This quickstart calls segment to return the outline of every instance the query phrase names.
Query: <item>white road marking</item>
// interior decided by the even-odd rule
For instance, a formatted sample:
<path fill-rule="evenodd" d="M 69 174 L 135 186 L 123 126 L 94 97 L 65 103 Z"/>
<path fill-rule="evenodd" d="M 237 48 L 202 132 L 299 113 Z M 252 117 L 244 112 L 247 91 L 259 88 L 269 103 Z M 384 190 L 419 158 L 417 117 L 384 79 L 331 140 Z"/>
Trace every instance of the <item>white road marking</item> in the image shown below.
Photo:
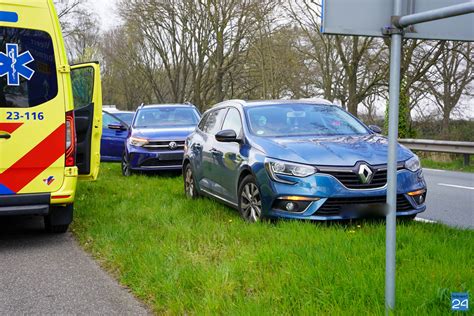
<path fill-rule="evenodd" d="M 427 223 L 435 224 L 438 222 L 436 221 L 431 220 L 418 217 L 417 217 L 413 220 L 420 222 Z"/>
<path fill-rule="evenodd" d="M 474 190 L 474 187 L 463 186 L 451 184 L 439 183 L 438 184 L 438 185 L 443 186 L 457 188 L 463 189 Z"/>
<path fill-rule="evenodd" d="M 446 172 L 446 170 L 435 169 L 427 168 L 423 168 L 423 170 L 438 172 L 442 172 L 440 173 Z"/>

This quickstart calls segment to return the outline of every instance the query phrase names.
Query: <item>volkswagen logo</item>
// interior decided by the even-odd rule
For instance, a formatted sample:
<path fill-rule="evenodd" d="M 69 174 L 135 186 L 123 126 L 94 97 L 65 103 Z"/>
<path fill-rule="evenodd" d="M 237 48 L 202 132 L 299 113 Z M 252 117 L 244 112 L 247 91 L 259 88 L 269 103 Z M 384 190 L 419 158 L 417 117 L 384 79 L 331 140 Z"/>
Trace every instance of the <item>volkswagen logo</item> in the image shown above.
<path fill-rule="evenodd" d="M 168 145 L 171 150 L 173 150 L 177 148 L 177 143 L 173 141 L 174 142 L 170 142 L 169 145 Z"/>
<path fill-rule="evenodd" d="M 369 166 L 365 164 L 361 164 L 359 167 L 358 172 L 358 176 L 362 184 L 368 184 L 372 181 L 373 175 L 374 174 L 372 170 Z"/>

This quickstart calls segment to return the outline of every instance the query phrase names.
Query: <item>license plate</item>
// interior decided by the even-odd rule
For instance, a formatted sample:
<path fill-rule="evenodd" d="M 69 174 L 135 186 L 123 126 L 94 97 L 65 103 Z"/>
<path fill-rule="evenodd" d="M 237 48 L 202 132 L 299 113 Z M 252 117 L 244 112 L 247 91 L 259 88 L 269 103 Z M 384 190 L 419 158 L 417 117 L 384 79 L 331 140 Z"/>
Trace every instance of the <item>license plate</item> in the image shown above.
<path fill-rule="evenodd" d="M 178 160 L 182 160 L 183 158 L 183 154 L 181 153 L 174 153 L 170 154 L 164 153 L 165 154 L 160 154 L 158 158 L 159 160 L 163 161 Z"/>

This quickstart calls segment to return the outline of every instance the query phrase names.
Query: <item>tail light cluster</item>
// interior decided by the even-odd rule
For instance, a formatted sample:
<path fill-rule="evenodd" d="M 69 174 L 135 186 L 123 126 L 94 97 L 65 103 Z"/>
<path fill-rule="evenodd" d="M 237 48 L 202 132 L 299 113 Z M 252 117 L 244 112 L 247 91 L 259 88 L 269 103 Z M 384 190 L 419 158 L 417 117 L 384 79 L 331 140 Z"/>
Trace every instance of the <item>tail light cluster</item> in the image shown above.
<path fill-rule="evenodd" d="M 65 161 L 65 165 L 66 167 L 70 167 L 75 166 L 76 146 L 76 137 L 74 119 L 74 111 L 68 111 L 70 112 L 66 112 L 66 144 Z"/>

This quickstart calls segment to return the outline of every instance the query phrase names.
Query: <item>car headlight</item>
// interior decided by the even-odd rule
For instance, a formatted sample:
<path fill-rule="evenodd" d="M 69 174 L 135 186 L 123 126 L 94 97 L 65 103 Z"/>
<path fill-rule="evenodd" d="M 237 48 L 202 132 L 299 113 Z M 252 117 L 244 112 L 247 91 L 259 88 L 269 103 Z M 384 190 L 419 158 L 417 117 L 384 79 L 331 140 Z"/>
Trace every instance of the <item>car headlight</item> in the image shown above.
<path fill-rule="evenodd" d="M 267 158 L 265 161 L 265 166 L 271 178 L 276 181 L 284 183 L 295 183 L 290 181 L 284 180 L 278 177 L 278 175 L 292 176 L 302 178 L 312 175 L 317 172 L 316 168 L 311 166 L 283 161 L 272 159 Z"/>
<path fill-rule="evenodd" d="M 136 137 L 130 137 L 129 141 L 130 145 L 139 147 L 143 147 L 144 145 L 148 144 L 149 141 L 147 139 Z"/>
<path fill-rule="evenodd" d="M 405 162 L 405 168 L 413 172 L 415 172 L 421 169 L 421 164 L 419 159 L 418 156 L 414 155 L 414 156 L 406 161 Z"/>

